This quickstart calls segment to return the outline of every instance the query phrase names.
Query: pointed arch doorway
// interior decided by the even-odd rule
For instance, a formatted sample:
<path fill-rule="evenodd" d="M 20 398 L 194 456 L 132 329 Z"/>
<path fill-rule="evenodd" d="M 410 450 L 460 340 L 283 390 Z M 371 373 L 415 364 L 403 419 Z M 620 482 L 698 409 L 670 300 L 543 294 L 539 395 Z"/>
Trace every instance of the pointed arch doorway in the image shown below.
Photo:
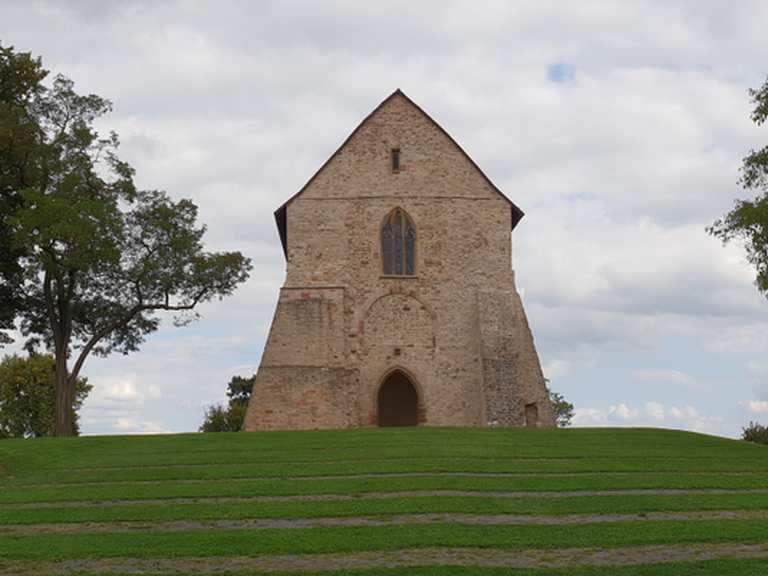
<path fill-rule="evenodd" d="M 378 426 L 383 427 L 406 426 L 418 426 L 419 402 L 417 388 L 407 374 L 400 370 L 393 370 L 380 385 L 377 396 L 377 406 Z"/>

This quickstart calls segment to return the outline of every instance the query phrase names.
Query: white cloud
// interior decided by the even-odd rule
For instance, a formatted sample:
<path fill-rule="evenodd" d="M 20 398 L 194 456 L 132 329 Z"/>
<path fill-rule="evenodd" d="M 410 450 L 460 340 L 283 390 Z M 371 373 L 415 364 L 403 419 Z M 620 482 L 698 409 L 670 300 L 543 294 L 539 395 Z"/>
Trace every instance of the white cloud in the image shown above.
<path fill-rule="evenodd" d="M 573 424 L 579 426 L 585 426 L 601 424 L 606 421 L 605 413 L 599 409 L 589 408 L 575 408 L 574 413 Z"/>
<path fill-rule="evenodd" d="M 681 408 L 675 406 L 671 406 L 668 412 L 671 417 L 677 419 L 694 419 L 699 416 L 698 411 L 693 407 L 688 405 Z"/>
<path fill-rule="evenodd" d="M 130 434 L 159 434 L 172 432 L 160 422 L 152 421 L 142 421 L 131 418 L 122 418 L 118 418 L 113 426 L 121 433 Z"/>
<path fill-rule="evenodd" d="M 768 401 L 764 400 L 750 400 L 738 402 L 740 405 L 746 408 L 749 412 L 754 413 L 768 413 Z"/>
<path fill-rule="evenodd" d="M 645 411 L 648 416 L 657 420 L 664 420 L 665 416 L 665 412 L 664 407 L 660 402 L 651 401 L 646 403 L 645 407 Z"/>
<path fill-rule="evenodd" d="M 566 374 L 568 370 L 568 363 L 558 359 L 552 359 L 548 361 L 543 361 L 542 366 L 542 370 L 545 376 L 550 382 L 550 387 L 555 380 Z"/>
<path fill-rule="evenodd" d="M 632 372 L 632 378 L 637 381 L 644 382 L 651 382 L 668 383 L 684 385 L 690 385 L 695 382 L 687 373 L 675 370 L 637 370 Z"/>
<path fill-rule="evenodd" d="M 126 401 L 138 401 L 143 400 L 143 395 L 137 389 L 133 382 L 128 381 L 119 382 L 100 386 L 100 389 L 104 390 L 103 397 L 105 400 Z"/>
<path fill-rule="evenodd" d="M 592 408 L 575 408 L 573 424 L 579 426 L 659 426 L 686 429 L 699 432 L 722 433 L 724 420 L 723 416 L 711 416 L 704 414 L 695 407 L 688 405 L 681 407 L 669 405 L 654 401 L 648 401 L 641 407 L 634 407 L 626 403 L 621 403 L 610 406 L 606 409 Z"/>
<path fill-rule="evenodd" d="M 162 391 L 157 385 L 143 383 L 138 376 L 134 375 L 130 377 L 118 378 L 107 377 L 103 378 L 94 378 L 89 381 L 93 385 L 93 389 L 86 401 L 85 406 L 89 408 L 98 407 L 119 407 L 126 408 L 131 406 L 136 407 L 140 406 L 148 399 L 156 400 L 162 398 Z"/>
<path fill-rule="evenodd" d="M 627 420 L 632 419 L 637 417 L 638 411 L 630 409 L 626 404 L 622 403 L 615 406 L 610 406 L 608 410 L 607 417 L 610 420 Z"/>

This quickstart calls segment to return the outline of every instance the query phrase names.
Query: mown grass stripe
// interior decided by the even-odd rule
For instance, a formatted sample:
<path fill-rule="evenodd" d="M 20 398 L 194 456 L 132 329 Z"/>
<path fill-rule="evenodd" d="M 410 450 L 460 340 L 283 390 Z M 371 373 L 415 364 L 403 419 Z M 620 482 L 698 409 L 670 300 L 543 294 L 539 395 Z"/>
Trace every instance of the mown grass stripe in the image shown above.
<path fill-rule="evenodd" d="M 266 554 L 296 554 L 341 553 L 443 547 L 494 548 L 512 550 L 587 547 L 610 548 L 665 544 L 671 542 L 678 544 L 729 542 L 764 543 L 768 534 L 768 520 L 719 520 L 694 522 L 668 521 L 640 523 L 590 524 L 570 526 L 482 526 L 447 524 L 401 526 L 316 528 L 289 530 L 226 530 L 156 534 L 117 534 L 113 533 L 21 536 L 0 536 L 0 553 L 4 559 L 54 560 L 115 557 L 154 558 L 189 556 L 203 557 Z"/>
<path fill-rule="evenodd" d="M 504 526 L 561 525 L 634 522 L 638 523 L 677 520 L 681 521 L 742 520 L 768 519 L 768 510 L 748 510 L 729 511 L 720 510 L 716 511 L 663 512 L 647 512 L 631 514 L 615 514 L 533 515 L 515 514 L 440 513 L 433 512 L 371 516 L 359 515 L 340 517 L 255 518 L 216 520 L 141 521 L 123 522 L 70 522 L 26 524 L 11 524 L 0 527 L 0 535 L 80 534 L 91 533 L 159 533 L 208 530 L 236 530 L 295 529 L 347 526 L 387 526 L 395 524 L 405 526 L 449 523 L 463 525 Z"/>
<path fill-rule="evenodd" d="M 543 492 L 535 491 L 491 491 L 441 490 L 416 490 L 338 494 L 268 495 L 221 497 L 217 496 L 205 497 L 108 500 L 87 500 L 40 502 L 3 503 L 3 510 L 22 509 L 112 507 L 143 505 L 245 503 L 272 502 L 296 502 L 360 500 L 367 499 L 401 499 L 424 497 L 464 497 L 477 499 L 490 498 L 535 499 L 539 498 L 554 499 L 565 499 L 591 497 L 701 495 L 717 494 L 750 495 L 768 493 L 768 488 L 730 489 L 705 488 L 700 489 L 659 489 L 552 491 Z"/>
<path fill-rule="evenodd" d="M 755 470 L 738 467 L 723 471 L 711 466 L 692 466 L 686 469 L 683 462 L 655 468 L 649 463 L 630 466 L 602 466 L 594 462 L 582 463 L 578 465 L 550 465 L 508 464 L 497 462 L 472 462 L 457 460 L 442 459 L 438 461 L 423 460 L 416 462 L 402 461 L 357 463 L 348 465 L 336 463 L 319 465 L 281 464 L 256 464 L 247 466 L 171 467 L 142 467 L 80 471 L 63 470 L 54 472 L 59 484 L 73 485 L 130 482 L 168 482 L 240 481 L 254 479 L 287 478 L 312 480 L 348 477 L 389 476 L 450 475 L 516 477 L 611 475 L 652 475 L 673 473 L 681 475 L 767 476 L 768 470 Z M 46 486 L 50 484 L 52 473 L 48 471 L 4 478 L 0 485 Z"/>
<path fill-rule="evenodd" d="M 767 493 L 640 495 L 625 494 L 618 496 L 582 496 L 574 498 L 488 498 L 480 496 L 429 496 L 416 493 L 408 497 L 358 499 L 348 496 L 343 499 L 314 501 L 271 501 L 247 500 L 225 501 L 194 501 L 183 503 L 156 501 L 123 505 L 116 503 L 103 507 L 15 508 L 6 506 L 0 516 L 0 525 L 69 522 L 167 521 L 184 520 L 229 520 L 255 518 L 304 518 L 341 517 L 431 513 L 524 514 L 548 515 L 707 511 L 728 510 L 768 510 L 768 491 Z"/>
<path fill-rule="evenodd" d="M 409 491 L 414 490 L 462 490 L 483 492 L 496 491 L 547 491 L 654 489 L 768 489 L 768 476 L 723 476 L 715 474 L 689 477 L 671 474 L 662 475 L 622 476 L 599 475 L 584 477 L 570 477 L 534 476 L 526 478 L 442 476 L 386 477 L 374 476 L 363 478 L 321 480 L 283 479 L 258 479 L 235 481 L 132 483 L 113 483 L 38 487 L 32 486 L 5 487 L 0 493 L 0 503 L 73 501 L 84 500 L 124 500 L 154 498 L 190 498 L 195 497 L 323 494 Z"/>
<path fill-rule="evenodd" d="M 433 458 L 424 457 L 383 460 L 313 462 L 270 462 L 233 464 L 145 466 L 56 470 L 55 476 L 63 483 L 115 482 L 120 481 L 155 481 L 189 479 L 203 480 L 281 477 L 309 477 L 364 474 L 425 474 L 446 473 L 527 475 L 544 474 L 644 474 L 663 473 L 698 474 L 715 473 L 731 475 L 764 474 L 768 471 L 768 462 L 763 467 L 746 465 L 743 461 L 733 461 L 729 467 L 727 462 L 670 460 L 615 460 L 611 459 L 569 460 L 562 459 L 548 460 Z M 6 476 L 4 483 L 42 484 L 50 482 L 52 470 L 40 470 L 18 476 Z"/>
<path fill-rule="evenodd" d="M 481 479 L 490 478 L 515 480 L 539 479 L 544 478 L 559 479 L 564 478 L 589 479 L 593 477 L 600 478 L 621 478 L 626 477 L 639 478 L 648 477 L 652 480 L 659 477 L 670 476 L 666 473 L 648 472 L 639 473 L 623 472 L 587 472 L 565 473 L 558 472 L 534 473 L 478 472 L 452 471 L 435 471 L 431 472 L 384 472 L 354 473 L 316 476 L 306 475 L 286 475 L 221 478 L 198 478 L 132 479 L 111 480 L 69 481 L 51 482 L 50 476 L 46 477 L 44 482 L 27 482 L 23 479 L 4 483 L 8 490 L 20 485 L 32 489 L 43 489 L 51 487 L 78 487 L 83 488 L 96 485 L 109 486 L 155 484 L 186 484 L 243 482 L 279 480 L 302 482 L 394 478 L 428 478 L 451 477 Z M 760 472 L 734 473 L 713 473 L 705 472 L 683 473 L 674 473 L 675 477 L 687 476 L 711 478 L 716 477 L 751 477 L 755 480 L 764 482 L 768 475 Z"/>

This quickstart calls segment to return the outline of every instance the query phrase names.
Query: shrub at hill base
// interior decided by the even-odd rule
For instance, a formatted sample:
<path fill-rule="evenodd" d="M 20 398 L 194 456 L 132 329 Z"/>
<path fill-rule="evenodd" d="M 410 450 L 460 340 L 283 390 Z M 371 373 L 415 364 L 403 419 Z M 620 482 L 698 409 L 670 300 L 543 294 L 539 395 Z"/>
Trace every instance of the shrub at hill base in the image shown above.
<path fill-rule="evenodd" d="M 249 378 L 234 375 L 228 384 L 227 395 L 229 399 L 227 406 L 219 405 L 212 405 L 206 408 L 204 421 L 199 430 L 203 432 L 235 432 L 241 430 L 256 375 Z"/>
<path fill-rule="evenodd" d="M 754 422 L 750 422 L 749 425 L 742 430 L 742 439 L 746 441 L 751 442 L 768 445 L 768 427 L 759 424 Z"/>
<path fill-rule="evenodd" d="M 0 364 L 0 438 L 13 437 L 29 437 L 52 436 L 55 430 L 55 361 L 51 355 L 35 354 L 28 357 L 6 356 Z M 77 411 L 92 388 L 84 377 L 79 377 L 75 384 L 75 399 L 72 411 L 72 434 L 77 435 L 79 431 Z"/>
<path fill-rule="evenodd" d="M 574 415 L 574 405 L 566 400 L 562 394 L 550 390 L 549 393 L 551 403 L 552 403 L 556 426 L 559 427 L 566 427 L 570 426 Z"/>

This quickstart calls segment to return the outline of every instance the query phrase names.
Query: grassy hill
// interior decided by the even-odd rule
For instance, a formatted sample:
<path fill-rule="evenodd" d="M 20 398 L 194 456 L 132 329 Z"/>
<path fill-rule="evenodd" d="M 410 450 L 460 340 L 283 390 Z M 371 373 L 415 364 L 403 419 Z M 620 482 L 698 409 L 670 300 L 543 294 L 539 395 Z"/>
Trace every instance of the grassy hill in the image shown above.
<path fill-rule="evenodd" d="M 69 574 L 260 574 L 277 570 L 284 574 L 565 575 L 768 575 L 768 447 L 678 431 L 646 429 L 576 429 L 570 430 L 413 428 L 304 432 L 105 437 L 0 441 L 0 575 Z"/>

